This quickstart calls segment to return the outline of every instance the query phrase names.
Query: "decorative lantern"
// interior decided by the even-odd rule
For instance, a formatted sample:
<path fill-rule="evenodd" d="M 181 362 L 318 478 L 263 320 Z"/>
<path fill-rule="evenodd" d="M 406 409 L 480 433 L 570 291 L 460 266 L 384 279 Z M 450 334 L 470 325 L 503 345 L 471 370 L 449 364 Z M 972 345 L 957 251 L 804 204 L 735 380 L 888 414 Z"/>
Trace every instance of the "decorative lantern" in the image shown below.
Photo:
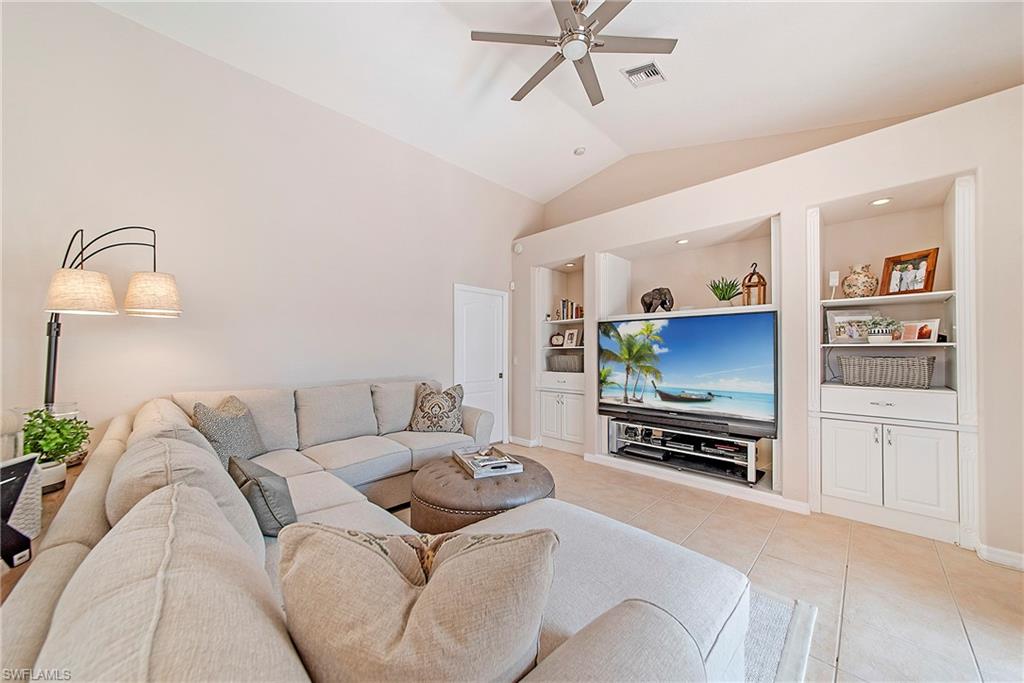
<path fill-rule="evenodd" d="M 742 305 L 752 305 L 752 291 L 756 290 L 756 304 L 761 305 L 766 303 L 766 291 L 767 281 L 761 274 L 757 272 L 757 263 L 754 262 L 750 273 L 745 276 L 742 282 Z"/>

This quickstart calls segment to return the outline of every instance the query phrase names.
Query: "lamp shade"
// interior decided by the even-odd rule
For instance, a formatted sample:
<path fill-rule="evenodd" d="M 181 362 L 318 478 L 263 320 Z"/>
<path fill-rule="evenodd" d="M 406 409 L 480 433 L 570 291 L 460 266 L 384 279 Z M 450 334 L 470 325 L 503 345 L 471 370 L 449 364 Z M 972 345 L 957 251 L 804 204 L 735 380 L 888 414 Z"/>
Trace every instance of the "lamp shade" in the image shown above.
<path fill-rule="evenodd" d="M 107 275 L 96 271 L 62 268 L 55 272 L 51 279 L 47 295 L 46 312 L 59 313 L 104 315 L 114 315 L 118 313 L 110 281 Z"/>
<path fill-rule="evenodd" d="M 133 316 L 178 318 L 182 310 L 175 277 L 169 273 L 151 272 L 135 272 L 130 278 L 125 298 L 124 307 L 126 313 Z"/>

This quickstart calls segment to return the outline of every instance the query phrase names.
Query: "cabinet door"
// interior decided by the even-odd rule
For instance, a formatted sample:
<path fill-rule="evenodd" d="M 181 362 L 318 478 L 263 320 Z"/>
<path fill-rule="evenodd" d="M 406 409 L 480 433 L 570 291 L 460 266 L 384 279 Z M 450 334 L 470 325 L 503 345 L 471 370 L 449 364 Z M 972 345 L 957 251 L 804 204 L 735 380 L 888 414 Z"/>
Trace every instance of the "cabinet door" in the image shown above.
<path fill-rule="evenodd" d="M 822 479 L 822 494 L 875 505 L 882 505 L 882 425 L 876 424 L 824 419 L 822 423 L 821 473 Z"/>
<path fill-rule="evenodd" d="M 541 435 L 546 437 L 559 439 L 562 438 L 562 407 L 559 394 L 548 392 L 540 392 Z"/>
<path fill-rule="evenodd" d="M 884 503 L 885 507 L 952 521 L 958 520 L 958 473 L 957 436 L 955 432 L 940 430 L 899 426 L 884 425 Z"/>
<path fill-rule="evenodd" d="M 562 394 L 563 414 L 562 416 L 563 420 L 562 428 L 564 440 L 579 443 L 583 443 L 583 397 L 579 395 L 569 394 Z"/>

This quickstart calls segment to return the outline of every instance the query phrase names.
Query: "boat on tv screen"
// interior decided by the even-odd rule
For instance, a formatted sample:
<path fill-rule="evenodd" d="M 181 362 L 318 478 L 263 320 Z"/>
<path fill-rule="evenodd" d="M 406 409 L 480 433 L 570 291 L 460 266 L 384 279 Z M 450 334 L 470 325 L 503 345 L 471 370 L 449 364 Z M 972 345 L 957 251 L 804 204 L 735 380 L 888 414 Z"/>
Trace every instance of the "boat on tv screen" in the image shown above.
<path fill-rule="evenodd" d="M 702 414 L 721 417 L 774 422 L 776 415 L 775 314 L 762 312 L 601 323 L 599 327 L 599 361 L 600 401 L 608 405 Z"/>

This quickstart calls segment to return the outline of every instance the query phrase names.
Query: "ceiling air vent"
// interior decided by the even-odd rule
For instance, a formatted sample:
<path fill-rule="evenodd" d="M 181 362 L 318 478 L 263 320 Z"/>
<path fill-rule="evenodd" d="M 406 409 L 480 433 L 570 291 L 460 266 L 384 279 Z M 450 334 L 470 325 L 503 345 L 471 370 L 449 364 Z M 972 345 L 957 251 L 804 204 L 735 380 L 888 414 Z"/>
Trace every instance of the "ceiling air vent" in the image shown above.
<path fill-rule="evenodd" d="M 644 87 L 666 81 L 665 76 L 656 63 L 651 62 L 635 67 L 620 70 L 634 88 Z"/>

